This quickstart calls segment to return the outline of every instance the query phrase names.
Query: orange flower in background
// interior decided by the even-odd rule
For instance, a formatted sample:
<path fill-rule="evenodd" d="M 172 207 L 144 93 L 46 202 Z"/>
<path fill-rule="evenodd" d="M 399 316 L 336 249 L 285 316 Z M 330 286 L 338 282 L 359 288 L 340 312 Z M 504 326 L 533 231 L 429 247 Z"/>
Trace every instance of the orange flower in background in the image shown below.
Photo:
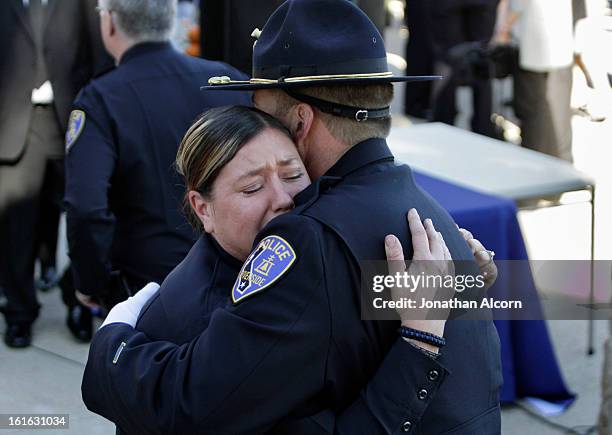
<path fill-rule="evenodd" d="M 201 56 L 200 35 L 200 25 L 195 25 L 188 30 L 188 36 L 189 44 L 185 51 L 189 55 L 197 57 Z"/>

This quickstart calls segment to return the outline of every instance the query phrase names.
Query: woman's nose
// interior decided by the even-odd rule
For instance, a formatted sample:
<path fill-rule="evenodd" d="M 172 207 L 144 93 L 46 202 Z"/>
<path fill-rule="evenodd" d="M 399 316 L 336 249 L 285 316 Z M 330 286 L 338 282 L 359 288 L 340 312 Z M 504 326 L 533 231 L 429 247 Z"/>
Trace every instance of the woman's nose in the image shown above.
<path fill-rule="evenodd" d="M 294 204 L 293 199 L 288 190 L 286 183 L 284 183 L 278 178 L 274 178 L 272 185 L 273 197 L 271 202 L 272 206 L 272 210 L 276 213 L 283 213 L 288 211 L 294 208 Z"/>

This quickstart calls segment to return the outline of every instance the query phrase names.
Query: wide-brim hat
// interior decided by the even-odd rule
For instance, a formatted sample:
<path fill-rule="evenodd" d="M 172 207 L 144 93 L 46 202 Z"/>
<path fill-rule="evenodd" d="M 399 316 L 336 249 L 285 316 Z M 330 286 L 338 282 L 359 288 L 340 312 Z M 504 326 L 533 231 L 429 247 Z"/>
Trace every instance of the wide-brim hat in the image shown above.
<path fill-rule="evenodd" d="M 280 88 L 285 89 L 308 86 L 426 81 L 441 78 L 437 76 L 396 76 L 389 70 L 384 42 L 377 28 L 357 6 L 346 0 L 287 0 L 270 16 L 254 46 L 252 76 L 248 81 L 234 80 L 230 77 L 212 77 L 202 89 L 211 90 L 250 90 Z"/>

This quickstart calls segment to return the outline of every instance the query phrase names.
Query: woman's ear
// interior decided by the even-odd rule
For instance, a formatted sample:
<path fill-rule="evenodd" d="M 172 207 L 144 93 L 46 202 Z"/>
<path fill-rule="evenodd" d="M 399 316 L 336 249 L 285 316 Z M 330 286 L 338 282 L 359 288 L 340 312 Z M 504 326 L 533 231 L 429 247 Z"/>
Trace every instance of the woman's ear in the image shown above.
<path fill-rule="evenodd" d="M 192 209 L 202 224 L 205 232 L 210 233 L 214 233 L 214 215 L 211 201 L 205 199 L 199 192 L 193 190 L 189 190 L 188 197 L 189 203 Z"/>

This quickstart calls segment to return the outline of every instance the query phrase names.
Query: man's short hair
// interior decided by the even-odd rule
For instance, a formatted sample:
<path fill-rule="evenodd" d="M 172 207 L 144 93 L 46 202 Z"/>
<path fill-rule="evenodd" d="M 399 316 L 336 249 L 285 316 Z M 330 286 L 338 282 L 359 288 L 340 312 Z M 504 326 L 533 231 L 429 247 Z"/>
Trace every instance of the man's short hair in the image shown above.
<path fill-rule="evenodd" d="M 375 109 L 390 106 L 393 96 L 393 85 L 388 83 L 380 84 L 342 85 L 310 87 L 296 89 L 297 92 L 318 98 L 323 100 L 350 106 L 371 109 Z M 370 119 L 360 122 L 353 119 L 341 117 L 321 112 L 313 106 L 331 134 L 337 139 L 351 146 L 370 138 L 386 138 L 389 134 L 391 126 L 391 116 L 380 119 Z M 282 118 L 287 113 L 300 102 L 295 100 L 282 90 L 277 90 L 277 103 L 275 116 Z"/>
<path fill-rule="evenodd" d="M 105 0 L 104 5 L 116 18 L 116 24 L 121 31 L 129 38 L 135 42 L 156 41 L 167 41 L 170 37 L 172 32 L 176 14 L 177 0 Z"/>

